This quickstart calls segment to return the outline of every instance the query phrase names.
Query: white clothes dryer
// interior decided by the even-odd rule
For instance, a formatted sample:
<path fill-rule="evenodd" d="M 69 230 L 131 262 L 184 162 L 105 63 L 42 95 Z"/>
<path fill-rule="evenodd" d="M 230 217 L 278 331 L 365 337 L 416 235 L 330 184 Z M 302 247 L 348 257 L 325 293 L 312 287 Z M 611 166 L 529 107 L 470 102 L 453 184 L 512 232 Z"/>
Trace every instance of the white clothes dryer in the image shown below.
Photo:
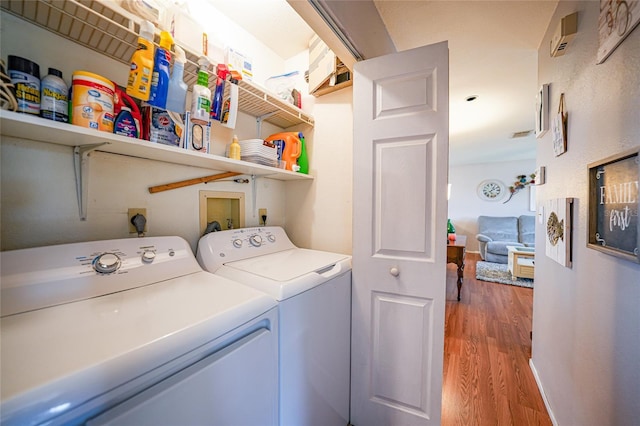
<path fill-rule="evenodd" d="M 299 248 L 291 242 L 281 227 L 258 227 L 209 233 L 201 238 L 198 245 L 197 258 L 205 270 L 255 288 L 270 295 L 279 302 L 280 406 L 280 426 L 346 426 L 349 421 L 351 299 L 351 257 L 347 255 Z"/>
<path fill-rule="evenodd" d="M 1 421 L 2 425 L 65 424 L 175 425 L 180 424 L 253 425 L 276 425 L 278 421 L 277 305 L 272 298 L 254 289 L 203 271 L 186 241 L 178 237 L 151 237 L 69 244 L 4 252 L 0 254 L 1 270 Z"/>

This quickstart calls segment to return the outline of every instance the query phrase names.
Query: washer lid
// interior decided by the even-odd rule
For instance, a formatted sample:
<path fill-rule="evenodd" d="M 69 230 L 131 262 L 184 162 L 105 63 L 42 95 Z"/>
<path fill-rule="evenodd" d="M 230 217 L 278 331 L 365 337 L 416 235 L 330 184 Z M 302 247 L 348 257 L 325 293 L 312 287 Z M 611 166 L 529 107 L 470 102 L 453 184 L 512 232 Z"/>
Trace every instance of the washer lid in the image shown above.
<path fill-rule="evenodd" d="M 247 259 L 226 263 L 225 266 L 240 271 L 253 274 L 273 281 L 280 282 L 291 281 L 304 276 L 310 273 L 321 273 L 343 260 L 349 259 L 348 255 L 305 249 L 295 248 L 279 252 Z"/>

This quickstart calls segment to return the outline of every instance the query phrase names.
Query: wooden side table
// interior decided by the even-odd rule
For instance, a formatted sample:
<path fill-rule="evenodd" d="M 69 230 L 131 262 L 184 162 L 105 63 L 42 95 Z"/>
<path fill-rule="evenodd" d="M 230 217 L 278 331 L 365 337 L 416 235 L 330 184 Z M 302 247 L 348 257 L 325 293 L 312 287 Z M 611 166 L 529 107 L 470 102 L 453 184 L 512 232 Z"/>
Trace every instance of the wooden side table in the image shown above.
<path fill-rule="evenodd" d="M 508 268 L 514 279 L 520 277 L 534 279 L 534 265 L 535 249 L 528 247 L 523 247 L 507 246 L 508 252 Z"/>
<path fill-rule="evenodd" d="M 460 301 L 460 294 L 463 281 L 464 262 L 465 258 L 466 248 L 466 236 L 456 236 L 456 240 L 452 241 L 447 240 L 447 263 L 453 263 L 458 266 L 457 271 L 458 278 L 457 281 L 458 293 L 457 300 Z"/>

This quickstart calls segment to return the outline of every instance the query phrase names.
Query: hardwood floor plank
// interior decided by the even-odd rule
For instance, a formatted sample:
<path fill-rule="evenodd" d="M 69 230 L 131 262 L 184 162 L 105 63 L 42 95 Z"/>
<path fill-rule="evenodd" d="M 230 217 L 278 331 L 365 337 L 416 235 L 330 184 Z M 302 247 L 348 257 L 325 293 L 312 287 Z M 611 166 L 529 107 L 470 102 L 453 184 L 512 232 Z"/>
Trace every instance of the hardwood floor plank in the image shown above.
<path fill-rule="evenodd" d="M 442 424 L 446 426 L 531 425 L 548 426 L 552 425 L 529 366 L 531 351 L 530 335 L 532 318 L 533 289 L 475 280 L 475 265 L 479 256 L 475 254 L 467 254 L 461 300 L 457 302 L 456 269 L 454 265 L 447 265 L 447 283 L 445 321 L 445 344 L 443 380 L 443 403 Z"/>

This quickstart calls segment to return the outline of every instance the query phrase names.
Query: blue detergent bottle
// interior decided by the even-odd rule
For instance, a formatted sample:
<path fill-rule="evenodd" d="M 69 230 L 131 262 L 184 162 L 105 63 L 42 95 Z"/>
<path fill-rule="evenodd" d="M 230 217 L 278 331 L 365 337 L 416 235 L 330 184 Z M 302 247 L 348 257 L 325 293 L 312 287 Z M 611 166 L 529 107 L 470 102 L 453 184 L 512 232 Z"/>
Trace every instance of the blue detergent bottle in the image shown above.
<path fill-rule="evenodd" d="M 184 65 L 186 62 L 186 56 L 184 50 L 177 46 L 175 46 L 175 58 L 171 77 L 169 83 L 169 87 L 167 96 L 166 109 L 181 114 L 185 113 L 186 103 L 186 98 L 188 87 L 184 81 Z"/>
<path fill-rule="evenodd" d="M 170 50 L 173 40 L 170 33 L 166 31 L 162 31 L 160 37 L 160 46 L 156 49 L 150 94 L 148 104 L 162 109 L 166 108 L 170 77 L 170 69 L 171 55 Z"/>

